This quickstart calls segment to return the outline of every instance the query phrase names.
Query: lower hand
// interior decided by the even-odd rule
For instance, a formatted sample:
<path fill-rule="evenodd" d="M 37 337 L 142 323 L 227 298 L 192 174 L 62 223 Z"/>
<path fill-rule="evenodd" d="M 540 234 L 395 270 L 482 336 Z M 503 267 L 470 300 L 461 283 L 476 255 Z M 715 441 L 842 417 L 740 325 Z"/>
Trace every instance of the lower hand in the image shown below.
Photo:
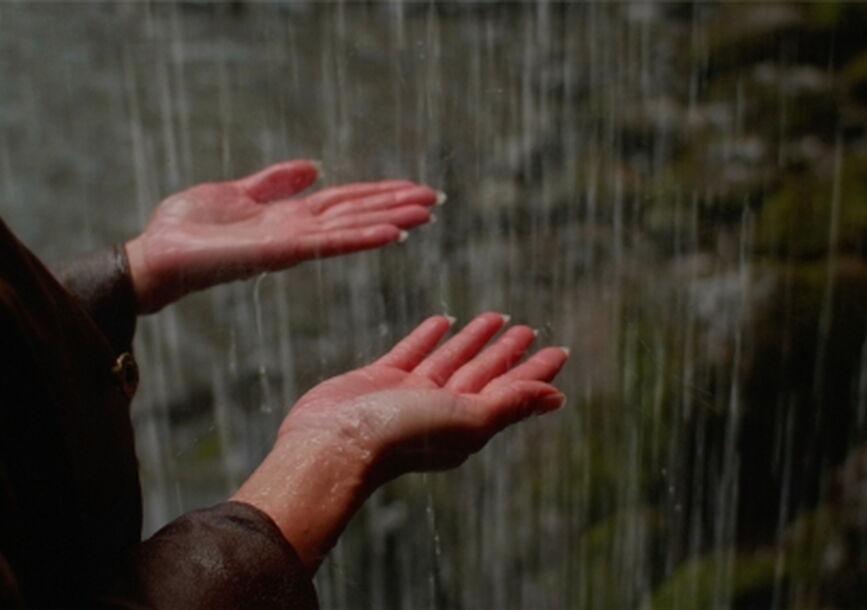
<path fill-rule="evenodd" d="M 562 405 L 565 397 L 549 383 L 563 365 L 569 352 L 555 347 L 542 349 L 520 364 L 516 364 L 536 336 L 527 326 L 513 326 L 485 350 L 484 345 L 506 324 L 503 315 L 489 313 L 480 315 L 441 347 L 434 349 L 451 325 L 442 315 L 429 318 L 388 353 L 373 364 L 321 383 L 302 397 L 285 418 L 272 452 L 233 498 L 255 505 L 270 515 L 312 572 L 364 499 L 380 484 L 405 472 L 456 467 L 503 428 L 530 415 L 550 411 Z"/>
<path fill-rule="evenodd" d="M 250 176 L 232 181 L 201 184 L 169 197 L 159 205 L 143 233 L 126 244 L 132 278 L 141 314 L 156 311 L 192 291 L 266 271 L 286 268 L 308 259 L 327 257 L 378 247 L 400 240 L 405 230 L 428 222 L 431 217 L 429 209 L 441 196 L 432 189 L 403 180 L 357 183 L 329 188 L 301 197 L 292 197 L 311 185 L 318 178 L 318 165 L 303 160 L 276 164 Z"/>

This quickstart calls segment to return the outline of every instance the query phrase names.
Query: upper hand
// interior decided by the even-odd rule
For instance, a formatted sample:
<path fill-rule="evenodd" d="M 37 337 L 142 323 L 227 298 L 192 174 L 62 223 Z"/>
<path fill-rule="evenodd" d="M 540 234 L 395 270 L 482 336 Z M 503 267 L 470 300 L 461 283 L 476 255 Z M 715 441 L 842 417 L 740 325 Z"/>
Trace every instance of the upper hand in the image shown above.
<path fill-rule="evenodd" d="M 350 184 L 325 189 L 303 197 L 291 197 L 312 184 L 319 177 L 316 163 L 302 160 L 276 164 L 250 176 L 232 181 L 201 184 L 169 197 L 158 206 L 143 233 L 126 245 L 133 282 L 141 313 L 154 312 L 189 292 L 266 271 L 285 268 L 309 259 L 332 256 L 381 246 L 401 239 L 404 230 L 427 222 L 431 219 L 429 208 L 437 202 L 439 194 L 430 188 L 402 180 Z"/>

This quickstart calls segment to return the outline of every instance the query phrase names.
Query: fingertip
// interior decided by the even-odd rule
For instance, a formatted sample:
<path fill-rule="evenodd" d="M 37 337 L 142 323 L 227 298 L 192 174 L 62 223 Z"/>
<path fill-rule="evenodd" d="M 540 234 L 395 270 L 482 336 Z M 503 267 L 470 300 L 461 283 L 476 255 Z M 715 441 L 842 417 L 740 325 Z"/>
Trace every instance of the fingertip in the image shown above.
<path fill-rule="evenodd" d="M 512 326 L 505 331 L 502 336 L 504 338 L 508 337 L 510 338 L 519 340 L 523 344 L 531 344 L 537 335 L 537 331 L 528 325 L 520 324 Z"/>
<path fill-rule="evenodd" d="M 412 203 L 429 208 L 436 206 L 438 199 L 438 191 L 426 186 L 414 185 L 399 192 L 397 196 L 398 202 L 403 203 Z"/>
<path fill-rule="evenodd" d="M 287 177 L 285 183 L 281 184 L 279 180 L 272 185 L 273 192 L 265 195 L 270 198 L 281 198 L 293 195 L 309 187 L 322 178 L 323 174 L 324 176 L 322 162 L 314 160 L 304 160 L 302 161 L 290 161 L 282 164 L 278 164 L 279 171 L 284 172 Z"/>
<path fill-rule="evenodd" d="M 429 325 L 432 327 L 442 327 L 444 332 L 453 326 L 456 320 L 455 317 L 445 314 L 439 314 L 428 317 L 421 325 Z"/>
<path fill-rule="evenodd" d="M 294 160 L 273 164 L 251 175 L 241 178 L 238 182 L 250 197 L 261 203 L 267 203 L 293 195 L 305 189 L 317 180 L 320 171 L 315 161 L 303 160 Z"/>
<path fill-rule="evenodd" d="M 435 329 L 440 338 L 446 335 L 454 325 L 456 321 L 456 317 L 445 314 L 432 316 L 429 320 L 432 322 Z"/>
<path fill-rule="evenodd" d="M 403 228 L 413 228 L 422 225 L 436 223 L 436 218 L 431 213 L 429 208 L 422 205 L 407 205 L 393 211 L 396 220 L 395 224 Z"/>
<path fill-rule="evenodd" d="M 510 315 L 495 311 L 486 311 L 476 316 L 470 323 L 480 323 L 490 327 L 492 325 L 497 327 L 497 329 L 501 329 L 508 325 L 511 319 Z"/>
<path fill-rule="evenodd" d="M 440 315 L 434 315 L 427 318 L 420 323 L 406 336 L 395 345 L 390 351 L 376 362 L 390 366 L 395 366 L 409 372 L 421 362 L 449 330 L 447 317 Z"/>
<path fill-rule="evenodd" d="M 556 392 L 554 393 L 545 395 L 539 398 L 536 402 L 535 408 L 533 412 L 536 414 L 541 414 L 557 410 L 563 407 L 566 402 L 566 396 L 562 393 Z"/>
<path fill-rule="evenodd" d="M 570 356 L 571 350 L 568 346 L 558 346 L 560 350 L 564 353 L 567 358 Z"/>
<path fill-rule="evenodd" d="M 487 395 L 492 405 L 491 415 L 495 426 L 500 429 L 525 419 L 533 415 L 539 415 L 559 409 L 565 404 L 565 397 L 559 390 L 547 383 L 535 380 L 521 380 L 495 385 L 483 391 L 482 395 Z"/>
<path fill-rule="evenodd" d="M 560 346 L 547 346 L 538 350 L 535 355 L 543 357 L 547 359 L 552 358 L 558 361 L 564 361 L 569 357 L 570 351 L 568 347 Z"/>

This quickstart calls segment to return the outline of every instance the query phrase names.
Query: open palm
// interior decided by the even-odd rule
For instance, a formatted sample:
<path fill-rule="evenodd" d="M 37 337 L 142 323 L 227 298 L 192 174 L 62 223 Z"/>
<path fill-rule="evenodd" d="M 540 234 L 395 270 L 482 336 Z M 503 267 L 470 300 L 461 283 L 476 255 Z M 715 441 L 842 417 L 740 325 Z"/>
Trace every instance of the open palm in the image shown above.
<path fill-rule="evenodd" d="M 429 209 L 439 198 L 437 191 L 403 180 L 357 183 L 324 189 L 303 197 L 293 196 L 311 185 L 318 177 L 317 165 L 308 161 L 295 161 L 274 165 L 248 177 L 232 181 L 201 184 L 169 197 L 160 204 L 142 234 L 126 245 L 141 312 L 155 311 L 189 292 L 263 271 L 281 269 L 309 259 L 332 256 L 381 246 L 401 239 L 403 230 L 428 222 L 431 218 Z"/>
<path fill-rule="evenodd" d="M 506 319 L 497 313 L 486 313 L 479 316 L 438 349 L 434 348 L 450 327 L 450 321 L 441 315 L 429 318 L 384 356 L 372 364 L 324 382 L 305 394 L 286 417 L 278 435 L 307 428 L 337 427 L 364 451 L 375 455 L 382 478 L 391 478 L 407 471 L 449 468 L 459 464 L 503 427 L 533 413 L 556 409 L 563 401 L 562 395 L 549 383 L 568 357 L 563 348 L 548 348 L 541 350 L 521 364 L 515 366 L 535 338 L 533 330 L 526 326 L 513 326 L 485 350 L 484 345 L 504 326 Z"/>

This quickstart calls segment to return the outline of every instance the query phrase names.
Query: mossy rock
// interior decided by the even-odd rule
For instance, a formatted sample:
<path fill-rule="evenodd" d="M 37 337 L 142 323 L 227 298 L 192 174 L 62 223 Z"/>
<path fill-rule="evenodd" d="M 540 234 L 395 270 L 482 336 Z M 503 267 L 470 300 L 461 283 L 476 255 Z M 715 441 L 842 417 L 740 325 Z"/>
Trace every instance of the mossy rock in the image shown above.
<path fill-rule="evenodd" d="M 709 54 L 711 72 L 735 70 L 765 60 L 779 61 L 781 45 L 795 45 L 794 58 L 821 67 L 828 66 L 830 42 L 834 43 L 833 60 L 843 62 L 864 49 L 863 24 L 867 16 L 867 8 L 863 3 L 831 0 L 812 2 L 781 2 L 721 3 L 709 10 L 704 19 L 702 34 L 705 44 L 696 46 L 693 60 L 704 61 Z"/>
<path fill-rule="evenodd" d="M 649 506 L 640 506 L 609 515 L 589 527 L 583 534 L 574 551 L 579 565 L 583 565 L 582 598 L 587 601 L 580 608 L 634 608 L 650 586 L 651 554 L 654 539 L 660 535 L 659 515 Z M 633 574 L 645 571 L 645 579 L 630 578 L 628 583 L 622 578 L 625 573 Z"/>
<path fill-rule="evenodd" d="M 849 156 L 844 159 L 839 184 L 835 188 L 833 170 L 821 175 L 806 172 L 786 178 L 777 190 L 767 198 L 761 208 L 757 221 L 756 248 L 759 253 L 788 258 L 804 259 L 819 258 L 832 251 L 843 252 L 862 251 L 867 243 L 867 158 L 860 156 Z M 836 216 L 835 228 L 832 232 L 832 218 Z"/>
<path fill-rule="evenodd" d="M 867 52 L 863 52 L 846 64 L 842 71 L 841 75 L 847 103 L 855 107 L 860 111 L 867 114 Z"/>
<path fill-rule="evenodd" d="M 751 311 L 740 372 L 740 394 L 742 406 L 738 452 L 742 462 L 751 466 L 741 470 L 738 525 L 740 540 L 760 544 L 770 543 L 778 525 L 782 506 L 792 515 L 822 503 L 828 475 L 843 461 L 851 444 L 859 442 L 857 392 L 866 327 L 864 313 L 867 307 L 867 263 L 856 257 L 840 257 L 830 260 L 765 265 L 769 277 L 776 276 L 775 286 L 766 301 Z M 783 438 L 792 474 L 787 481 L 780 468 L 767 459 L 769 438 Z"/>
<path fill-rule="evenodd" d="M 774 57 L 766 57 L 744 66 L 739 70 L 718 75 L 709 80 L 703 94 L 703 102 L 718 105 L 727 105 L 734 116 L 737 104 L 743 104 L 740 110 L 742 127 L 746 133 L 761 137 L 769 144 L 780 138 L 780 128 L 784 129 L 784 137 L 788 142 L 802 135 L 810 134 L 832 140 L 838 122 L 840 98 L 839 92 L 833 88 L 834 78 L 828 72 L 827 67 L 803 63 L 780 64 Z M 721 134 L 730 138 L 730 130 L 723 128 Z M 781 112 L 785 113 L 785 122 L 781 125 Z M 785 103 L 785 110 L 780 106 Z"/>
<path fill-rule="evenodd" d="M 820 30 L 830 30 L 844 27 L 853 21 L 863 20 L 867 15 L 867 7 L 862 3 L 845 0 L 814 0 L 810 2 L 788 2 L 797 7 L 802 17 L 802 22 L 805 29 Z"/>
<path fill-rule="evenodd" d="M 772 56 L 777 43 L 777 36 L 785 32 L 794 32 L 803 26 L 804 17 L 797 7 L 780 3 L 759 3 L 752 5 L 734 3 L 718 6 L 707 18 L 704 30 L 706 49 L 698 48 L 699 52 L 708 51 L 713 59 L 714 69 L 726 69 L 753 63 L 760 58 Z M 694 57 L 700 61 L 703 57 Z"/>
<path fill-rule="evenodd" d="M 827 508 L 823 507 L 811 512 L 805 513 L 792 522 L 778 547 L 762 547 L 746 553 L 722 549 L 688 559 L 679 565 L 643 604 L 642 610 L 671 610 L 677 608 L 716 608 L 722 600 L 729 600 L 734 608 L 766 607 L 779 581 L 793 581 L 799 585 L 794 589 L 783 587 L 789 597 L 786 607 L 807 608 L 829 607 L 821 600 L 823 579 L 829 578 L 827 560 L 829 550 L 833 553 L 840 543 L 840 534 L 834 525 L 833 517 Z"/>
<path fill-rule="evenodd" d="M 732 601 L 768 587 L 773 583 L 776 566 L 775 552 L 768 550 L 763 550 L 747 555 L 738 555 L 733 551 L 720 550 L 710 554 L 693 558 L 681 564 L 641 607 L 644 610 L 666 610 L 702 608 L 728 607 Z"/>

